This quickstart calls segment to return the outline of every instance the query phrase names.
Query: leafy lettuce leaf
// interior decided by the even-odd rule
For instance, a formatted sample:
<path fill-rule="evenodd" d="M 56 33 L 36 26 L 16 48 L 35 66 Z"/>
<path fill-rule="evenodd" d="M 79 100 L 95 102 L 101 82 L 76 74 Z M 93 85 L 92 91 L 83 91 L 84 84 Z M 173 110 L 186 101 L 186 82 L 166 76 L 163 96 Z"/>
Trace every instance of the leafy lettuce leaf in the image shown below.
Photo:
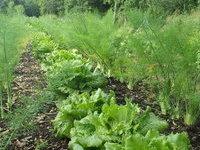
<path fill-rule="evenodd" d="M 187 135 L 185 133 L 175 134 L 171 134 L 167 136 L 160 134 L 161 129 L 168 126 L 166 122 L 161 120 L 148 110 L 141 113 L 137 105 L 134 105 L 128 102 L 126 105 L 118 105 L 114 103 L 108 103 L 103 105 L 101 113 L 92 113 L 80 120 L 76 120 L 74 123 L 74 128 L 70 131 L 72 140 L 69 145 L 71 149 L 77 144 L 85 149 L 90 148 L 110 150 L 164 150 L 189 150 L 189 143 Z M 138 120 L 142 116 L 140 125 L 138 122 Z"/>
<path fill-rule="evenodd" d="M 135 150 L 133 149 L 142 150 L 188 150 L 190 149 L 189 144 L 188 138 L 186 134 L 185 133 L 175 134 L 171 134 L 167 136 L 161 135 L 160 136 L 158 131 L 149 131 L 146 136 L 136 133 L 129 137 L 125 140 L 125 150 Z"/>
<path fill-rule="evenodd" d="M 71 129 L 74 125 L 74 121 L 76 120 L 80 120 L 90 114 L 94 112 L 101 113 L 102 106 L 107 103 L 110 103 L 115 101 L 115 99 L 113 96 L 113 94 L 106 94 L 100 89 L 96 90 L 98 91 L 93 92 L 91 96 L 90 95 L 88 92 L 80 94 L 75 93 L 72 95 L 71 95 L 65 100 L 58 105 L 59 112 L 56 117 L 54 121 L 53 120 L 54 125 L 54 129 L 56 130 L 58 136 L 64 137 L 70 137 L 70 131 Z"/>
<path fill-rule="evenodd" d="M 104 76 L 100 72 L 96 71 L 94 72 L 91 68 L 91 64 L 78 59 L 76 60 L 68 60 L 56 63 L 55 62 L 53 66 L 51 66 L 47 74 L 49 86 L 55 93 L 62 94 L 67 94 L 75 92 L 75 91 L 80 92 L 84 92 L 88 91 L 89 92 L 104 86 L 106 82 L 106 80 Z"/>
<path fill-rule="evenodd" d="M 75 93 L 67 98 L 65 101 L 60 104 L 59 108 L 59 112 L 54 122 L 54 126 L 58 134 L 62 136 L 68 137 L 72 140 L 69 143 L 69 148 L 73 150 L 87 150 L 91 149 L 100 150 L 165 150 L 189 150 L 190 146 L 188 138 L 186 133 L 173 134 L 167 135 L 162 135 L 161 132 L 167 128 L 167 122 L 162 120 L 156 116 L 148 109 L 144 112 L 140 111 L 139 107 L 127 100 L 126 105 L 116 105 L 115 98 L 112 94 L 108 95 L 99 89 L 91 94 L 86 93 L 80 94 Z"/>
<path fill-rule="evenodd" d="M 120 144 L 116 143 L 112 143 L 106 142 L 104 145 L 106 150 L 124 150 L 124 147 Z"/>
<path fill-rule="evenodd" d="M 158 117 L 155 114 L 151 113 L 149 108 L 147 108 L 147 110 L 145 112 L 140 115 L 138 115 L 137 119 L 135 121 L 136 126 L 137 130 L 137 132 L 138 132 L 144 135 L 150 130 L 160 131 L 158 132 L 160 132 L 164 130 L 168 127 L 168 123 L 164 120 L 162 120 Z"/>

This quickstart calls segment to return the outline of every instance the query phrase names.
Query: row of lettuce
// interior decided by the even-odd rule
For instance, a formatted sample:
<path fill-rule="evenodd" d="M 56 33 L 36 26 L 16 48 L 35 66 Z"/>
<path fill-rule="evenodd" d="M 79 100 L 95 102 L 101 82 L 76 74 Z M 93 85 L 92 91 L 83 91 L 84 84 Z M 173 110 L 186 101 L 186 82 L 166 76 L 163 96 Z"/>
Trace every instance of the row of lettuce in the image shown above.
<path fill-rule="evenodd" d="M 135 149 L 140 150 L 188 150 L 190 147 L 190 143 L 186 132 L 166 135 L 162 134 L 164 130 L 168 128 L 168 123 L 153 114 L 149 108 L 145 111 L 140 109 L 136 104 L 131 103 L 129 99 L 126 99 L 126 105 L 118 105 L 116 102 L 116 98 L 113 92 L 106 93 L 102 90 L 106 84 L 106 79 L 99 64 L 93 62 L 82 55 L 76 50 L 68 50 L 60 48 L 58 44 L 53 41 L 51 36 L 43 32 L 38 32 L 33 36 L 32 43 L 32 49 L 35 56 L 41 62 L 43 70 L 45 70 L 50 91 L 54 94 L 58 104 L 58 114 L 53 122 L 56 134 L 61 137 L 70 139 L 69 148 L 73 150 L 98 149 L 104 150 L 131 150 Z"/>

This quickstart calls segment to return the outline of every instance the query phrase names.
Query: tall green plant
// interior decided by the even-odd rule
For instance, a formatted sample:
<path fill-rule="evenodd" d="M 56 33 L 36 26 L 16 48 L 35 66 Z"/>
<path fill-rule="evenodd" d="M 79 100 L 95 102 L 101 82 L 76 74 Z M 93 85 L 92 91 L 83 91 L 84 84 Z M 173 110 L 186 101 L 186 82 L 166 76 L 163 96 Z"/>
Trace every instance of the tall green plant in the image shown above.
<path fill-rule="evenodd" d="M 11 87 L 10 83 L 11 84 L 10 80 L 9 67 L 8 57 L 6 45 L 6 31 L 5 27 L 8 25 L 5 25 L 1 31 L 1 43 L 0 43 L 2 48 L 2 52 L 1 53 L 3 57 L 2 58 L 2 85 L 6 92 L 7 98 L 7 107 L 10 108 L 11 104 Z"/>
<path fill-rule="evenodd" d="M 159 93 L 159 101 L 163 114 L 170 114 L 174 117 L 179 118 L 185 118 L 185 122 L 188 124 L 193 124 L 197 119 L 199 115 L 199 104 L 197 100 L 199 97 L 199 92 L 197 88 L 199 84 L 198 70 L 196 60 L 197 62 L 197 53 L 199 46 L 198 42 L 200 37 L 195 35 L 198 30 L 199 21 L 197 20 L 191 24 L 187 17 L 185 19 L 183 16 L 181 17 L 174 18 L 172 22 L 168 23 L 159 30 L 154 28 L 146 21 L 144 22 L 143 27 L 136 31 L 130 39 L 129 38 L 130 49 L 133 49 L 131 53 L 138 58 L 137 64 L 141 66 L 140 68 L 144 68 L 142 71 L 144 76 L 151 77 L 149 78 L 154 79 L 159 82 L 157 82 Z M 194 114 L 198 114 L 197 116 Z"/>
<path fill-rule="evenodd" d="M 21 50 L 19 50 L 20 46 L 20 39 L 26 34 L 24 34 L 26 30 L 25 29 L 25 23 L 24 25 L 25 18 L 21 16 L 15 16 L 1 15 L 0 13 L 0 55 L 3 57 L 0 57 L 0 66 L 1 64 L 0 73 L 0 80 L 2 85 L 0 86 L 2 87 L 1 90 L 3 90 L 3 93 L 7 93 L 5 95 L 7 99 L 7 107 L 10 108 L 12 104 L 12 93 L 11 89 L 12 79 L 12 74 L 14 67 L 18 60 L 20 56 Z"/>
<path fill-rule="evenodd" d="M 6 40 L 6 31 L 4 31 L 3 34 L 3 46 L 4 60 L 3 58 L 4 63 L 3 67 L 4 75 L 4 79 L 3 77 L 4 81 L 4 88 L 6 89 L 7 99 L 7 107 L 10 108 L 12 104 L 11 97 L 11 82 L 10 80 L 11 78 L 9 70 L 10 70 L 8 59 L 7 53 L 6 42 L 7 38 Z"/>
<path fill-rule="evenodd" d="M 4 118 L 4 114 L 3 103 L 3 94 L 2 81 L 0 79 L 0 112 L 1 118 Z"/>

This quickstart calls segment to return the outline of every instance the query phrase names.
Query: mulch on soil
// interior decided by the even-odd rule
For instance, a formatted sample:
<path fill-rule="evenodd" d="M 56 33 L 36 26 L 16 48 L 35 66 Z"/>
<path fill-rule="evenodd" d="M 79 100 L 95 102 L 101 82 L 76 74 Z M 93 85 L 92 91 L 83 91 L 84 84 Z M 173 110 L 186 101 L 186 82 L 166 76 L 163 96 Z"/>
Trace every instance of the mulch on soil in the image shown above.
<path fill-rule="evenodd" d="M 44 73 L 41 69 L 39 64 L 35 59 L 31 53 L 32 52 L 26 52 L 22 54 L 22 55 L 19 63 L 15 69 L 14 73 L 15 75 L 15 77 L 13 81 L 12 91 L 13 93 L 13 100 L 16 102 L 20 102 L 21 97 L 28 96 L 28 97 L 32 97 L 34 98 L 37 93 L 36 91 L 39 89 L 42 89 L 46 87 L 46 83 L 44 77 Z"/>
<path fill-rule="evenodd" d="M 121 82 L 111 77 L 108 80 L 107 90 L 111 90 L 115 92 L 117 99 L 117 100 L 119 104 L 123 104 L 125 103 L 124 99 L 126 98 L 124 97 L 131 98 L 132 101 L 133 99 L 133 102 L 138 104 L 138 106 L 144 110 L 148 107 L 150 107 L 153 113 L 154 113 L 159 116 L 168 122 L 169 126 L 169 127 L 166 131 L 167 134 L 172 133 L 179 133 L 184 131 L 187 132 L 192 146 L 192 150 L 200 150 L 200 122 L 195 125 L 191 126 L 187 126 L 180 120 L 173 120 L 170 116 L 166 116 L 162 114 L 159 106 L 155 101 L 155 96 L 153 93 L 152 89 L 147 86 L 149 85 L 147 85 L 142 82 L 140 82 L 136 83 L 132 90 L 129 89 L 125 83 L 121 83 Z"/>
<path fill-rule="evenodd" d="M 45 105 L 44 110 L 44 111 L 39 114 L 38 115 L 35 119 L 34 122 L 35 122 L 37 126 L 36 130 L 33 131 L 35 132 L 25 133 L 16 139 L 13 140 L 11 145 L 9 146 L 9 150 L 35 150 L 40 144 L 40 146 L 43 145 L 43 148 L 41 149 L 50 150 L 67 150 L 68 144 L 69 139 L 60 139 L 55 137 L 55 133 L 53 132 L 52 121 L 55 117 L 57 113 L 57 111 L 56 106 L 52 104 L 50 105 Z"/>

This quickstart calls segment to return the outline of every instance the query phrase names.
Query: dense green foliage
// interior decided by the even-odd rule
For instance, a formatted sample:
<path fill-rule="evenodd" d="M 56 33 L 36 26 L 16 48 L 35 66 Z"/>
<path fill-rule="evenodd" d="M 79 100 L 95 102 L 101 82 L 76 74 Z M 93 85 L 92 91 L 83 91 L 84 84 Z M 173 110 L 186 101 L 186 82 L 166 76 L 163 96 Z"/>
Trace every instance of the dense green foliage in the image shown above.
<path fill-rule="evenodd" d="M 136 8 L 144 11 L 148 10 L 154 13 L 155 14 L 171 14 L 175 12 L 181 13 L 188 12 L 195 8 L 199 6 L 199 1 L 197 0 L 142 0 L 2 0 L 0 3 L 0 11 L 7 12 L 7 9 L 11 3 L 14 4 L 12 7 L 20 5 L 24 7 L 24 13 L 28 16 L 37 16 L 37 17 L 41 15 L 48 14 L 62 15 L 66 12 L 73 11 L 80 11 L 78 12 L 88 11 L 95 12 L 93 11 L 104 12 L 108 11 L 111 7 L 114 11 L 115 15 L 115 17 L 119 17 L 118 15 L 122 13 L 125 10 L 131 9 L 135 9 Z"/>
<path fill-rule="evenodd" d="M 22 50 L 22 38 L 25 39 L 31 36 L 31 46 L 33 54 L 41 64 L 42 68 L 45 72 L 46 77 L 50 94 L 58 104 L 58 113 L 53 123 L 58 136 L 65 138 L 70 138 L 69 148 L 74 150 L 79 149 L 129 150 L 136 149 L 141 150 L 186 150 L 190 148 L 188 138 L 186 133 L 164 135 L 163 132 L 168 126 L 167 122 L 161 119 L 151 112 L 151 107 L 146 110 L 142 110 L 136 105 L 132 103 L 126 98 L 126 105 L 120 105 L 116 104 L 116 96 L 111 92 L 104 93 L 101 89 L 105 89 L 107 77 L 112 77 L 126 84 L 131 90 L 137 82 L 142 82 L 153 88 L 154 102 L 160 107 L 162 115 L 169 116 L 173 119 L 184 120 L 185 125 L 193 125 L 198 121 L 200 114 L 200 17 L 200 12 L 197 8 L 199 4 L 199 0 L 100 0 L 2 0 L 0 4 L 0 15 L 0 87 L 1 117 L 4 117 L 4 105 L 10 108 L 12 104 L 12 95 L 11 88 L 13 68 L 18 61 Z M 40 18 L 27 18 L 22 16 L 22 12 L 28 16 L 35 16 Z M 30 35 L 25 37 L 25 33 L 27 28 L 32 31 Z M 22 117 L 21 121 L 27 119 Z M 36 103 L 37 106 L 43 103 Z M 16 124 L 17 128 L 21 125 Z"/>
<path fill-rule="evenodd" d="M 73 126 L 73 124 L 75 120 L 79 120 L 84 117 L 88 115 L 90 113 L 96 111 L 101 112 L 101 108 L 103 104 L 108 102 L 113 98 L 112 95 L 107 95 L 102 91 L 99 89 L 98 91 L 94 92 L 92 96 L 89 95 L 89 93 L 83 93 L 79 95 L 78 94 L 74 94 L 68 97 L 67 100 L 66 100 L 61 103 L 60 104 L 59 108 L 60 110 L 57 116 L 54 121 L 54 126 L 57 131 L 57 133 L 59 136 L 66 137 L 70 137 L 70 131 Z"/>
<path fill-rule="evenodd" d="M 103 3 L 105 2 L 102 0 L 67 0 L 65 4 L 66 5 L 66 9 L 68 12 L 71 11 L 98 11 L 103 12 L 107 11 L 110 7 L 111 6 L 107 3 Z"/>
<path fill-rule="evenodd" d="M 113 16 L 111 12 L 103 17 L 89 13 L 86 13 L 82 15 L 75 15 L 72 17 L 64 20 L 60 19 L 53 20 L 47 17 L 43 17 L 35 24 L 31 23 L 33 27 L 37 28 L 39 30 L 44 30 L 51 35 L 56 42 L 60 43 L 61 47 L 68 48 L 77 48 L 85 57 L 89 58 L 94 62 L 100 63 L 105 73 L 109 76 L 114 76 L 123 82 L 127 82 L 131 88 L 136 81 L 144 80 L 157 89 L 157 100 L 160 105 L 163 114 L 169 114 L 174 118 L 183 118 L 187 124 L 191 124 L 195 123 L 199 115 L 199 95 L 199 70 L 198 66 L 199 58 L 199 26 L 200 20 L 198 19 L 199 13 L 195 12 L 189 16 L 185 15 L 179 16 L 173 16 L 165 21 L 164 18 L 157 18 L 148 13 L 145 14 L 138 10 L 137 10 L 127 12 L 127 21 L 123 25 L 113 24 Z M 51 25 L 46 24 L 50 19 Z M 59 29 L 55 27 L 59 25 Z"/>
<path fill-rule="evenodd" d="M 24 2 L 19 4 L 22 4 L 24 8 L 24 13 L 28 16 L 32 17 L 33 16 L 39 17 L 41 15 L 41 11 L 39 5 L 40 4 L 36 2 L 38 1 L 32 0 L 25 0 L 21 2 Z"/>
<path fill-rule="evenodd" d="M 41 0 L 40 2 L 39 0 L 39 4 L 41 9 L 42 14 L 51 14 L 60 15 L 64 13 L 65 9 L 65 1 L 63 0 Z"/>
<path fill-rule="evenodd" d="M 113 149 L 122 149 L 127 150 L 135 148 L 140 150 L 145 149 L 145 150 L 162 149 L 176 149 L 185 150 L 189 149 L 188 145 L 188 141 L 187 137 L 185 133 L 179 134 L 171 134 L 168 136 L 161 135 L 158 133 L 167 127 L 167 122 L 161 120 L 148 110 L 140 114 L 140 109 L 136 106 L 127 101 L 127 104 L 122 106 L 115 104 L 115 100 L 114 96 L 105 94 L 100 89 L 89 96 L 87 92 L 80 95 L 73 94 L 60 104 L 59 111 L 58 115 L 54 121 L 54 125 L 58 135 L 64 137 L 70 137 L 71 139 L 69 145 L 70 149 L 88 149 L 86 148 L 104 149 L 108 150 Z"/>
<path fill-rule="evenodd" d="M 49 85 L 54 89 L 55 93 L 56 91 L 62 93 L 69 93 L 74 91 L 75 90 L 79 91 L 80 92 L 87 91 L 91 91 L 99 87 L 101 87 L 105 80 L 98 71 L 92 71 L 92 65 L 88 63 L 84 63 L 83 61 L 77 60 L 68 60 L 70 61 L 66 61 L 59 63 L 54 64 L 49 72 L 48 77 Z"/>
<path fill-rule="evenodd" d="M 41 59 L 41 61 L 45 61 L 47 56 L 52 52 L 56 50 L 57 50 L 58 46 L 55 42 L 52 41 L 54 40 L 52 40 L 50 35 L 46 35 L 46 34 L 42 32 L 39 32 L 33 36 L 34 40 L 32 40 L 33 54 L 34 54 L 36 58 Z"/>

